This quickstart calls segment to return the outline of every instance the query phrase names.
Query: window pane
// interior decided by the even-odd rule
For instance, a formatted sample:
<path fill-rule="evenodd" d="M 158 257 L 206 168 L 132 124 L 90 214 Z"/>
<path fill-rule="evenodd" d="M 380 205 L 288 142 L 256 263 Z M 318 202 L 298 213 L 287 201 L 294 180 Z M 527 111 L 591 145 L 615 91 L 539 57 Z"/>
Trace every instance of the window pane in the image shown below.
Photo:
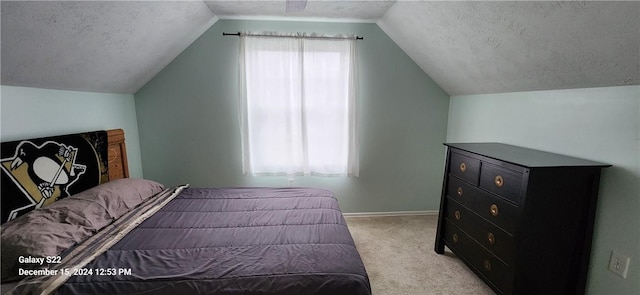
<path fill-rule="evenodd" d="M 246 38 L 244 45 L 244 80 L 246 87 L 246 118 L 247 122 L 245 142 L 245 154 L 249 159 L 250 172 L 256 174 L 281 174 L 312 173 L 328 175 L 346 174 L 349 154 L 350 118 L 349 102 L 350 90 L 351 45 L 343 40 L 329 40 L 278 38 Z"/>

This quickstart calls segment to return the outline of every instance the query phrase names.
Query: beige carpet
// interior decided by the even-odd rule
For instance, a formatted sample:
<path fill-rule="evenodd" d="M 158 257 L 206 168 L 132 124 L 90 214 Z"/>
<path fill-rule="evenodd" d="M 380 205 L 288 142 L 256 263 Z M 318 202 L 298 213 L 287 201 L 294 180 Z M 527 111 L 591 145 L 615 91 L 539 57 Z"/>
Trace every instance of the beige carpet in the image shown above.
<path fill-rule="evenodd" d="M 437 216 L 403 216 L 401 217 L 346 217 L 347 223 L 363 260 L 370 279 L 373 295 L 463 294 L 469 294 L 478 295 L 495 293 L 487 286 L 453 254 L 447 249 L 444 255 L 439 255 L 434 252 L 434 245 L 437 222 Z"/>

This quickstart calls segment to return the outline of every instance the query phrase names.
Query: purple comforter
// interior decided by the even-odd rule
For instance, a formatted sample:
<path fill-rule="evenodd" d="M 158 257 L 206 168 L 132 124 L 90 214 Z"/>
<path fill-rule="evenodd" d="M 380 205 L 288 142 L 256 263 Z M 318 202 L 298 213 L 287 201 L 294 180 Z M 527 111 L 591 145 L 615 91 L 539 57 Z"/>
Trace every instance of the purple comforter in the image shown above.
<path fill-rule="evenodd" d="M 364 266 L 333 194 L 326 190 L 302 188 L 256 188 L 206 189 L 188 188 L 103 254 L 87 265 L 86 269 L 103 270 L 101 275 L 73 276 L 56 292 L 60 294 L 325 294 L 371 294 L 370 284 Z"/>

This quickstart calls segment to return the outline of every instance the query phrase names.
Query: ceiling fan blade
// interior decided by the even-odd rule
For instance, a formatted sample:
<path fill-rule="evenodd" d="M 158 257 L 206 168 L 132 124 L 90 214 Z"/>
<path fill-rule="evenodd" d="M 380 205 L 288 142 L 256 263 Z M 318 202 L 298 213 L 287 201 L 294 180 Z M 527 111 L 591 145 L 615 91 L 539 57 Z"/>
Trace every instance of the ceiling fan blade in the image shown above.
<path fill-rule="evenodd" d="M 286 11 L 289 12 L 300 12 L 304 10 L 306 6 L 307 2 L 307 0 L 287 0 L 286 3 Z"/>

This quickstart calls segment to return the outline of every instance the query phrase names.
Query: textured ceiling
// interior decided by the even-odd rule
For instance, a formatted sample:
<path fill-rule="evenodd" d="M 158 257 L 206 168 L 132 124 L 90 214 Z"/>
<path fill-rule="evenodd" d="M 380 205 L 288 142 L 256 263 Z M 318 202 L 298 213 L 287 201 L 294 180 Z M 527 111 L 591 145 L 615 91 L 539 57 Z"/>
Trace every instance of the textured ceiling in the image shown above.
<path fill-rule="evenodd" d="M 92 1 L 88 2 L 68 1 L 48 1 L 44 2 L 22 1 L 1 1 L 1 64 L 2 84 L 20 86 L 114 93 L 133 93 L 145 84 L 218 19 L 202 1 L 170 2 Z"/>
<path fill-rule="evenodd" d="M 446 2 L 402 1 L 395 4 L 377 24 L 438 84 L 451 95 L 576 88 L 640 84 L 640 2 L 487 2 Z"/>
<path fill-rule="evenodd" d="M 273 17 L 316 18 L 324 19 L 368 21 L 374 22 L 381 18 L 390 7 L 394 4 L 395 0 L 353 1 L 308 0 L 303 11 L 295 12 L 287 12 L 285 8 L 286 6 L 286 1 L 256 1 L 237 0 L 233 1 L 205 1 L 212 11 L 221 19 L 230 18 L 257 17 Z"/>
<path fill-rule="evenodd" d="M 286 13 L 284 1 L 162 1 L 42 1 L 1 1 L 1 83 L 7 85 L 114 93 L 134 93 L 155 75 L 201 34 L 220 18 L 273 19 L 348 21 L 375 22 L 431 77 L 448 93 L 454 95 L 640 84 L 640 2 L 528 2 L 522 1 L 500 2 L 356 1 L 335 1 L 309 0 L 303 12 Z"/>

